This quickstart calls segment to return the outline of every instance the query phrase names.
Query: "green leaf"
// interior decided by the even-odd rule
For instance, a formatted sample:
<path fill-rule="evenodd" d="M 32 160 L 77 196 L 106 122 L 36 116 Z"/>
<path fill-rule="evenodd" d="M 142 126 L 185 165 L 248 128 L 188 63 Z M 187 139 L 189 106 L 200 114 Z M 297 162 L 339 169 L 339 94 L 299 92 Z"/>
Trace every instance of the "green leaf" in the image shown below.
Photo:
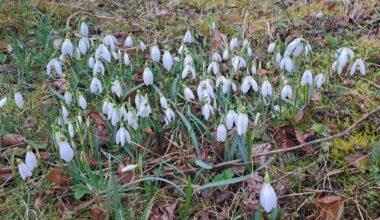
<path fill-rule="evenodd" d="M 321 124 L 317 123 L 319 124 L 314 124 L 312 127 L 313 130 L 319 134 L 323 134 L 325 130 L 325 126 L 322 124 Z"/>
<path fill-rule="evenodd" d="M 74 189 L 73 187 L 74 195 L 75 199 L 80 200 L 85 194 L 89 192 L 87 187 L 86 187 L 82 185 L 80 185 L 76 186 Z"/>
<path fill-rule="evenodd" d="M 181 120 L 185 126 L 187 130 L 190 135 L 192 142 L 192 143 L 194 147 L 198 154 L 200 150 L 199 148 L 198 141 L 193 129 L 190 123 L 187 119 L 182 113 L 177 110 L 176 111 L 178 115 L 179 115 Z"/>
<path fill-rule="evenodd" d="M 245 147 L 244 142 L 242 136 L 238 135 L 236 136 L 237 140 L 237 141 L 241 155 L 244 162 L 246 163 L 250 162 L 248 160 L 248 153 Z"/>
<path fill-rule="evenodd" d="M 371 152 L 372 152 L 371 155 L 371 159 L 372 163 L 377 165 L 380 166 L 380 141 L 378 141 L 376 142 L 371 144 L 372 149 Z"/>
<path fill-rule="evenodd" d="M 229 168 L 224 170 L 223 169 L 222 173 L 217 174 L 213 179 L 213 182 L 215 182 L 231 179 L 234 175 L 233 169 L 231 168 Z"/>
<path fill-rule="evenodd" d="M 204 169 L 210 169 L 214 168 L 210 165 L 198 159 L 196 161 L 195 159 L 195 164 L 199 166 Z"/>

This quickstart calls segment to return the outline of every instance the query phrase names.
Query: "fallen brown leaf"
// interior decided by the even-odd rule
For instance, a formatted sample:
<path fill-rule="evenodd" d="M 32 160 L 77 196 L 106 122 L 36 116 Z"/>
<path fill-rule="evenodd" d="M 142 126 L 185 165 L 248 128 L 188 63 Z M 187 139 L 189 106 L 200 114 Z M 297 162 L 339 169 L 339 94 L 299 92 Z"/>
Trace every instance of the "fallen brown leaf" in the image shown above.
<path fill-rule="evenodd" d="M 338 220 L 343 218 L 344 208 L 344 202 L 341 198 L 341 197 L 333 195 L 329 195 L 331 196 L 326 196 L 317 200 L 315 204 L 318 210 L 317 211 L 318 215 L 317 219 L 332 220 Z"/>
<path fill-rule="evenodd" d="M 260 154 L 267 153 L 271 150 L 272 146 L 270 143 L 265 144 L 259 145 L 259 146 L 252 149 L 252 155 L 254 156 Z M 266 155 L 263 155 L 259 157 L 254 157 L 254 162 L 257 164 L 261 165 L 265 162 L 267 157 Z"/>
<path fill-rule="evenodd" d="M 345 159 L 350 165 L 351 166 L 352 166 L 359 169 L 360 170 L 364 170 L 368 169 L 369 161 L 369 155 L 366 155 L 361 153 L 357 153 L 357 154 L 346 156 Z"/>
<path fill-rule="evenodd" d="M 2 167 L 4 168 L 0 168 L 0 180 L 1 182 L 5 182 L 9 181 L 13 179 L 13 176 L 11 167 Z"/>
<path fill-rule="evenodd" d="M 91 214 L 94 219 L 97 220 L 101 220 L 105 219 L 105 213 L 103 209 L 102 209 L 97 205 L 95 205 L 91 210 Z"/>
<path fill-rule="evenodd" d="M 63 176 L 62 174 L 62 170 L 59 168 L 55 168 L 47 175 L 47 179 L 51 181 L 57 185 L 62 186 L 68 186 L 70 181 L 68 176 Z"/>
<path fill-rule="evenodd" d="M 88 114 L 90 118 L 95 125 L 105 127 L 105 122 L 102 117 L 101 117 L 99 112 L 91 112 Z"/>
<path fill-rule="evenodd" d="M 26 147 L 27 144 L 26 143 L 24 136 L 17 134 L 9 134 L 0 138 L 0 150 L 1 148 L 16 147 Z"/>

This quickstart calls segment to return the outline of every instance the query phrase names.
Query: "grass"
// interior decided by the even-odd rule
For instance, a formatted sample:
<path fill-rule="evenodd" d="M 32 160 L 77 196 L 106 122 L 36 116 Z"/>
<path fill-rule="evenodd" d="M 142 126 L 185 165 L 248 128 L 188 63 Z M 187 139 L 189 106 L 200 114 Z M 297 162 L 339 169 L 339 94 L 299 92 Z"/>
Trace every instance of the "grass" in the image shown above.
<path fill-rule="evenodd" d="M 380 214 L 378 208 L 380 175 L 379 167 L 368 155 L 359 166 L 348 158 L 357 154 L 372 154 L 379 141 L 379 117 L 375 116 L 354 130 L 350 135 L 313 147 L 312 151 L 296 151 L 268 157 L 265 164 L 260 167 L 250 155 L 251 148 L 262 143 L 273 142 L 273 148 L 282 148 L 284 144 L 275 134 L 277 129 L 290 124 L 296 132 L 314 138 L 324 137 L 343 131 L 366 112 L 379 106 L 379 57 L 380 42 L 374 31 L 378 15 L 372 1 L 364 1 L 363 5 L 350 5 L 346 2 L 336 2 L 334 7 L 318 2 L 309 5 L 299 2 L 288 5 L 275 1 L 235 1 L 177 1 L 120 3 L 111 1 L 104 5 L 88 3 L 27 1 L 15 4 L 5 0 L 0 19 L 1 46 L 11 45 L 12 52 L 4 54 L 5 60 L 1 66 L 0 79 L 0 98 L 8 95 L 8 103 L 0 112 L 0 135 L 21 134 L 36 152 L 49 154 L 48 158 L 39 160 L 39 165 L 32 178 L 22 181 L 13 167 L 13 181 L 0 183 L 0 214 L 3 219 L 86 219 L 145 219 L 159 217 L 190 219 L 205 216 L 214 219 L 262 219 L 265 214 L 258 204 L 258 192 L 250 179 L 255 170 L 263 177 L 264 168 L 270 171 L 279 200 L 279 209 L 271 213 L 270 218 L 304 218 L 321 214 L 314 202 L 328 195 L 337 195 L 345 201 L 344 218 L 377 218 Z M 318 73 L 330 74 L 329 82 L 318 97 L 308 97 L 301 87 L 292 91 L 298 104 L 291 105 L 273 100 L 263 100 L 257 92 L 245 97 L 230 91 L 225 97 L 220 89 L 216 90 L 217 114 L 208 121 L 201 116 L 201 102 L 185 102 L 179 95 L 183 83 L 195 91 L 199 81 L 179 77 L 182 63 L 175 65 L 167 77 L 161 65 L 153 62 L 150 67 L 157 77 L 154 87 L 141 86 L 142 81 L 135 77 L 135 72 L 142 72 L 146 57 L 132 50 L 129 54 L 134 63 L 133 67 L 126 67 L 114 61 L 106 66 L 108 78 L 98 75 L 107 91 L 117 74 L 121 78 L 127 105 L 129 97 L 132 104 L 137 90 L 148 95 L 153 111 L 151 117 L 140 120 L 138 130 L 129 129 L 134 143 L 123 146 L 113 144 L 117 129 L 100 114 L 110 137 L 102 144 L 100 127 L 87 116 L 91 111 L 101 111 L 104 96 L 91 94 L 88 89 L 92 76 L 85 59 L 77 62 L 68 61 L 64 67 L 71 88 L 87 95 L 88 113 L 76 106 L 70 106 L 70 116 L 73 122 L 80 113 L 85 123 L 76 128 L 76 138 L 68 138 L 75 151 L 75 159 L 69 163 L 60 160 L 53 133 L 62 100 L 56 85 L 59 76 L 46 76 L 46 65 L 52 57 L 59 57 L 59 50 L 54 48 L 55 39 L 65 39 L 67 33 L 73 33 L 82 19 L 89 24 L 92 34 L 132 32 L 135 39 L 143 40 L 147 44 L 157 40 L 161 49 L 166 45 L 170 45 L 172 54 L 176 53 L 183 35 L 189 27 L 197 41 L 190 48 L 198 74 L 203 75 L 203 63 L 209 63 L 211 52 L 218 46 L 220 52 L 228 42 L 216 41 L 216 46 L 211 46 L 212 34 L 209 24 L 215 19 L 218 29 L 230 39 L 234 35 L 248 38 L 267 75 L 256 78 L 260 86 L 267 77 L 273 84 L 275 93 L 279 95 L 281 79 L 267 56 L 268 26 L 275 39 L 280 39 L 284 50 L 286 43 L 301 35 L 313 45 L 313 59 L 295 58 L 297 69 L 289 75 L 281 71 L 293 84 L 298 83 L 305 68 L 310 68 L 314 76 Z M 232 135 L 225 144 L 216 142 L 214 136 L 220 116 L 228 111 L 230 102 L 236 106 L 244 104 L 252 124 L 257 116 L 259 120 L 244 137 Z M 334 51 L 341 46 L 348 46 L 364 59 L 368 70 L 367 76 L 338 77 L 330 72 Z M 157 94 L 160 90 L 170 102 L 177 116 L 170 126 L 164 126 Z M 15 166 L 15 158 L 24 158 L 25 149 L 21 147 L 1 148 L 0 167 Z M 25 107 L 20 111 L 14 104 L 13 91 L 20 91 L 24 95 Z M 332 22 L 361 9 L 363 14 L 340 24 Z M 299 113 L 309 102 L 307 98 L 313 99 L 313 105 L 302 120 L 297 120 Z M 53 180 L 49 175 L 54 167 L 62 170 L 63 180 Z M 278 113 L 266 105 L 267 101 L 279 104 L 288 111 Z M 127 164 L 137 164 L 138 168 L 132 172 L 121 174 L 120 169 Z M 65 26 L 67 20 L 75 11 L 90 11 L 91 15 L 83 14 L 71 18 L 69 27 Z M 243 163 L 219 167 L 219 163 L 243 158 Z M 324 11 L 324 17 L 318 20 L 309 13 Z M 25 120 L 33 118 L 32 130 L 26 129 Z M 244 72 L 235 75 L 235 82 L 240 83 Z M 227 73 L 233 68 L 227 64 Z M 257 202 L 253 207 L 246 204 Z"/>

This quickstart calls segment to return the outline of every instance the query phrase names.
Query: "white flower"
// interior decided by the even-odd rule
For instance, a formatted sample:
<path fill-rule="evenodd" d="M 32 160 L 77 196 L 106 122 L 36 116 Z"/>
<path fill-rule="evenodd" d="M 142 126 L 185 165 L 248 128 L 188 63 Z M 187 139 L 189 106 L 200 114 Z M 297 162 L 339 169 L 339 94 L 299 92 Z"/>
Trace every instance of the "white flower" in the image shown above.
<path fill-rule="evenodd" d="M 126 109 L 124 104 L 120 107 L 119 111 L 120 115 L 120 117 L 122 117 L 124 121 L 127 121 L 128 119 L 128 113 Z"/>
<path fill-rule="evenodd" d="M 225 49 L 223 52 L 223 56 L 222 57 L 224 61 L 228 60 L 229 58 L 229 53 L 228 49 Z"/>
<path fill-rule="evenodd" d="M 297 38 L 295 39 L 290 43 L 288 45 L 285 51 L 284 56 L 290 56 L 300 44 L 301 46 L 301 51 L 302 53 L 303 44 L 301 42 L 301 38 Z"/>
<path fill-rule="evenodd" d="M 191 44 L 192 42 L 192 36 L 190 31 L 188 29 L 184 36 L 183 41 L 184 43 L 188 43 Z"/>
<path fill-rule="evenodd" d="M 139 107 L 144 100 L 144 98 L 141 93 L 140 90 L 138 90 L 136 95 L 135 96 L 135 100 L 134 98 L 135 104 L 135 105 L 138 109 Z"/>
<path fill-rule="evenodd" d="M 237 118 L 237 113 L 232 109 L 230 109 L 227 114 L 226 117 L 226 125 L 228 130 L 232 129 L 234 122 L 236 126 Z"/>
<path fill-rule="evenodd" d="M 111 54 L 108 49 L 104 44 L 100 44 L 97 48 L 95 52 L 95 59 L 98 60 L 101 58 L 102 58 L 109 63 L 111 62 Z"/>
<path fill-rule="evenodd" d="M 212 55 L 212 61 L 219 62 L 219 64 L 222 60 L 222 59 L 219 53 L 218 52 L 214 52 Z"/>
<path fill-rule="evenodd" d="M 202 114 L 205 118 L 207 120 L 209 119 L 210 115 L 214 115 L 214 110 L 212 106 L 211 107 L 210 102 L 208 98 L 207 100 L 203 106 L 202 107 Z"/>
<path fill-rule="evenodd" d="M 153 84 L 153 74 L 151 70 L 147 65 L 144 69 L 143 76 L 143 80 L 145 85 L 148 86 Z"/>
<path fill-rule="evenodd" d="M 207 80 L 201 80 L 197 88 L 197 94 L 200 101 L 202 101 L 205 97 L 209 97 L 214 98 L 214 90 L 209 79 L 205 79 Z"/>
<path fill-rule="evenodd" d="M 93 75 L 96 75 L 97 73 L 101 73 L 103 76 L 105 72 L 105 68 L 103 64 L 100 60 L 97 60 L 94 65 L 93 68 Z"/>
<path fill-rule="evenodd" d="M 182 43 L 178 50 L 178 54 L 182 55 L 185 50 L 185 47 Z"/>
<path fill-rule="evenodd" d="M 117 39 L 112 35 L 108 35 L 104 37 L 103 40 L 103 44 L 106 46 L 112 48 L 110 49 L 114 49 L 116 45 L 117 41 Z"/>
<path fill-rule="evenodd" d="M 5 97 L 1 99 L 0 102 L 0 107 L 1 109 L 4 105 L 5 107 L 5 105 L 7 101 L 7 97 Z"/>
<path fill-rule="evenodd" d="M 126 142 L 129 143 L 131 143 L 131 138 L 130 134 L 126 128 L 122 126 L 123 127 L 120 127 L 116 134 L 115 141 L 116 144 L 120 144 L 120 145 L 124 146 Z"/>
<path fill-rule="evenodd" d="M 324 76 L 323 74 L 319 74 L 314 78 L 315 84 L 316 82 L 316 87 L 319 88 L 324 84 Z"/>
<path fill-rule="evenodd" d="M 188 52 L 187 52 L 185 57 L 184 60 L 183 67 L 186 67 L 188 65 L 192 65 L 194 63 L 193 60 L 193 59 L 190 53 Z"/>
<path fill-rule="evenodd" d="M 128 54 L 126 52 L 124 55 L 124 63 L 126 66 L 130 65 L 130 59 Z"/>
<path fill-rule="evenodd" d="M 141 51 L 145 51 L 147 48 L 143 41 L 140 41 L 140 47 Z"/>
<path fill-rule="evenodd" d="M 20 94 L 22 93 L 16 92 L 14 95 L 15 103 L 18 108 L 21 109 L 24 107 L 24 100 L 22 95 Z"/>
<path fill-rule="evenodd" d="M 74 152 L 69 143 L 68 143 L 66 139 L 65 141 L 60 141 L 59 146 L 59 148 L 60 158 L 67 162 L 70 162 L 73 158 L 74 156 Z"/>
<path fill-rule="evenodd" d="M 187 101 L 191 101 L 191 100 L 195 99 L 195 97 L 191 89 L 187 87 L 185 87 L 184 90 L 184 96 Z"/>
<path fill-rule="evenodd" d="M 249 90 L 251 88 L 255 91 L 257 92 L 258 91 L 258 87 L 257 83 L 252 76 L 246 76 L 243 80 L 242 84 L 241 85 L 241 92 L 242 90 L 243 94 L 246 94 Z"/>
<path fill-rule="evenodd" d="M 194 68 L 192 64 L 188 64 L 188 66 L 187 64 L 182 72 L 182 79 L 186 78 L 189 73 L 191 73 L 192 77 L 195 78 L 196 78 L 197 75 Z"/>
<path fill-rule="evenodd" d="M 67 105 L 70 105 L 72 101 L 72 94 L 68 91 L 67 90 L 64 94 L 64 100 Z"/>
<path fill-rule="evenodd" d="M 68 123 L 68 131 L 71 138 L 73 138 L 75 134 L 74 128 L 70 120 Z"/>
<path fill-rule="evenodd" d="M 74 47 L 70 39 L 66 38 L 61 47 L 61 54 L 64 56 L 68 55 L 73 56 L 74 54 Z"/>
<path fill-rule="evenodd" d="M 67 118 L 69 114 L 69 113 L 65 106 L 63 105 L 61 105 L 61 110 L 62 116 L 65 122 L 67 122 Z"/>
<path fill-rule="evenodd" d="M 284 56 L 280 63 L 280 69 L 283 70 L 284 68 L 285 66 L 285 69 L 288 71 L 286 72 L 291 72 L 293 69 L 293 63 L 292 59 L 288 56 L 285 56 L 284 54 Z"/>
<path fill-rule="evenodd" d="M 274 107 L 273 105 L 273 109 L 277 112 L 281 111 L 280 110 L 280 106 L 279 105 L 275 105 Z"/>
<path fill-rule="evenodd" d="M 161 94 L 160 95 L 160 102 L 161 106 L 163 109 L 167 109 L 168 107 L 167 99 Z"/>
<path fill-rule="evenodd" d="M 81 54 L 85 55 L 90 47 L 90 43 L 87 37 L 84 37 L 80 39 L 78 44 L 78 48 Z"/>
<path fill-rule="evenodd" d="M 87 102 L 83 95 L 81 93 L 79 96 L 79 104 L 80 106 L 84 111 L 87 107 Z"/>
<path fill-rule="evenodd" d="M 31 177 L 33 175 L 29 167 L 24 163 L 20 160 L 17 160 L 18 166 L 18 170 L 20 175 L 23 180 L 24 180 L 28 177 Z"/>
<path fill-rule="evenodd" d="M 95 60 L 94 57 L 91 56 L 88 60 L 87 64 L 89 68 L 93 69 L 95 64 Z"/>
<path fill-rule="evenodd" d="M 116 79 L 112 84 L 111 88 L 111 92 L 115 94 L 118 98 L 120 98 L 122 94 L 122 91 L 120 81 Z"/>
<path fill-rule="evenodd" d="M 129 110 L 131 111 L 128 111 L 127 115 L 127 119 L 128 123 L 132 128 L 136 130 L 138 127 L 138 117 L 135 111 L 133 110 Z"/>
<path fill-rule="evenodd" d="M 164 68 L 168 71 L 170 71 L 173 65 L 173 58 L 169 51 L 167 50 L 165 50 L 162 58 Z"/>
<path fill-rule="evenodd" d="M 34 153 L 30 150 L 28 151 L 27 151 L 25 159 L 25 164 L 29 167 L 30 171 L 32 171 L 38 166 L 38 162 L 36 157 Z"/>
<path fill-rule="evenodd" d="M 262 94 L 264 97 L 268 96 L 272 96 L 272 87 L 269 81 L 267 80 L 263 82 L 261 90 Z"/>
<path fill-rule="evenodd" d="M 236 72 L 241 69 L 244 69 L 246 66 L 246 61 L 240 56 L 233 56 L 231 60 L 234 71 L 235 72 Z"/>
<path fill-rule="evenodd" d="M 119 60 L 119 59 L 121 56 L 121 52 L 120 51 L 116 52 L 114 51 L 110 51 L 112 52 L 112 56 L 113 56 L 115 60 Z"/>
<path fill-rule="evenodd" d="M 345 50 L 341 50 L 341 54 L 340 52 L 338 59 L 337 60 L 337 67 L 338 65 L 337 72 L 339 76 L 342 73 L 343 69 L 346 64 L 348 60 L 348 57 L 347 50 L 343 49 Z"/>
<path fill-rule="evenodd" d="M 151 48 L 150 53 L 151 58 L 154 62 L 158 62 L 160 61 L 161 53 L 157 45 L 153 45 Z"/>
<path fill-rule="evenodd" d="M 147 100 L 146 99 L 142 102 L 144 103 L 141 103 L 139 108 L 138 108 L 139 110 L 137 114 L 139 116 L 144 117 L 148 117 L 151 113 L 152 111 L 150 106 Z"/>
<path fill-rule="evenodd" d="M 135 170 L 138 165 L 136 164 L 132 164 L 134 165 L 128 165 L 124 167 L 121 171 L 122 172 L 126 172 Z"/>
<path fill-rule="evenodd" d="M 243 44 L 243 48 L 248 48 L 249 46 L 249 41 L 246 39 L 244 39 Z"/>
<path fill-rule="evenodd" d="M 174 120 L 175 116 L 175 115 L 174 111 L 170 108 L 167 108 L 165 111 L 165 124 L 168 125 L 169 125 L 172 120 Z"/>
<path fill-rule="evenodd" d="M 217 128 L 216 138 L 218 140 L 216 141 L 223 142 L 226 140 L 227 136 L 227 130 L 225 125 L 223 124 L 219 124 Z"/>
<path fill-rule="evenodd" d="M 91 93 L 100 93 L 98 94 L 102 93 L 103 89 L 103 87 L 99 79 L 95 76 L 94 76 L 90 85 L 90 89 Z"/>
<path fill-rule="evenodd" d="M 111 119 L 111 123 L 113 126 L 117 126 L 116 125 L 120 120 L 120 109 L 116 108 L 116 106 L 112 106 L 112 109 L 110 109 Z"/>
<path fill-rule="evenodd" d="M 81 35 L 86 36 L 86 38 L 89 34 L 89 30 L 88 25 L 84 22 L 83 21 L 80 25 L 80 31 Z"/>
<path fill-rule="evenodd" d="M 361 74 L 361 75 L 365 75 L 366 73 L 366 71 L 364 63 L 362 59 L 356 59 L 352 65 L 350 70 L 350 74 L 351 76 L 355 73 L 358 66 L 359 66 L 359 70 Z"/>
<path fill-rule="evenodd" d="M 215 32 L 216 30 L 216 25 L 214 21 L 211 23 L 211 30 Z"/>
<path fill-rule="evenodd" d="M 273 188 L 270 183 L 263 183 L 263 184 L 260 191 L 260 203 L 261 205 L 267 213 L 271 212 L 272 210 L 272 209 L 276 208 L 277 204 L 277 197 L 275 192 Z"/>
<path fill-rule="evenodd" d="M 127 47 L 133 47 L 133 42 L 134 44 L 132 37 L 132 36 L 130 33 L 126 39 L 125 38 L 124 46 Z"/>
<path fill-rule="evenodd" d="M 248 116 L 246 112 L 245 111 L 245 107 L 242 108 L 244 109 L 240 111 L 237 115 L 236 126 L 237 130 L 237 134 L 240 135 L 244 135 L 246 132 L 248 128 L 248 122 L 249 124 L 248 117 Z"/>
<path fill-rule="evenodd" d="M 267 52 L 270 53 L 272 53 L 274 50 L 276 46 L 275 42 L 274 42 L 270 44 L 269 45 L 267 49 Z"/>
<path fill-rule="evenodd" d="M 251 72 L 254 76 L 257 72 L 257 70 L 255 65 L 252 65 L 251 70 Z"/>
<path fill-rule="evenodd" d="M 63 75 L 62 68 L 60 62 L 56 59 L 51 59 L 47 65 L 47 74 L 50 75 L 51 71 L 51 67 L 53 66 L 55 70 L 56 73 L 61 76 Z"/>
<path fill-rule="evenodd" d="M 301 78 L 301 85 L 304 86 L 307 84 L 312 85 L 313 85 L 313 78 L 312 74 L 310 70 L 306 70 L 303 74 Z"/>
<path fill-rule="evenodd" d="M 216 75 L 219 71 L 219 64 L 216 62 L 214 61 L 210 63 L 207 69 L 207 73 L 210 73 L 211 71 Z"/>
<path fill-rule="evenodd" d="M 223 76 L 219 76 L 216 81 L 216 87 L 219 87 L 220 83 L 222 86 L 222 92 L 223 94 L 227 94 L 229 86 L 231 85 L 232 87 L 232 89 L 235 93 L 237 89 L 236 86 L 235 82 L 234 84 L 232 80 L 228 79 L 227 78 Z"/>
<path fill-rule="evenodd" d="M 230 42 L 230 49 L 231 51 L 235 51 L 237 49 L 238 45 L 238 41 L 236 37 L 233 37 Z"/>
<path fill-rule="evenodd" d="M 281 93 L 281 98 L 284 100 L 291 99 L 292 97 L 292 90 L 291 86 L 287 85 L 286 85 L 282 88 Z"/>
<path fill-rule="evenodd" d="M 282 57 L 280 53 L 278 52 L 277 51 L 275 58 L 276 63 L 279 64 L 281 63 Z"/>
<path fill-rule="evenodd" d="M 252 57 L 253 55 L 253 53 L 251 47 L 248 47 L 247 50 L 247 55 L 248 57 Z"/>

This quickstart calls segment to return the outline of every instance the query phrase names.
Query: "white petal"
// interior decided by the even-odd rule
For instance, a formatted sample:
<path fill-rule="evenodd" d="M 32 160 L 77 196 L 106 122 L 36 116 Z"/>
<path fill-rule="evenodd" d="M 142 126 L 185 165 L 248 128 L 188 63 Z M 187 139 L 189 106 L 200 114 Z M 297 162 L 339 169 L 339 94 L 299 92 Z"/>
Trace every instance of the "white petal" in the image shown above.
<path fill-rule="evenodd" d="M 38 166 L 38 163 L 35 155 L 32 151 L 28 151 L 26 154 L 25 163 L 29 168 L 31 171 Z"/>
<path fill-rule="evenodd" d="M 260 193 L 260 203 L 261 205 L 267 213 L 271 212 L 277 205 L 277 197 L 275 192 L 272 186 L 268 183 L 264 183 L 262 186 Z"/>
<path fill-rule="evenodd" d="M 153 74 L 149 67 L 145 67 L 144 69 L 143 76 L 144 83 L 146 86 L 154 84 L 153 83 Z"/>
<path fill-rule="evenodd" d="M 66 161 L 67 162 L 71 161 L 73 159 L 74 153 L 73 149 L 71 147 L 67 141 L 63 141 L 65 142 L 60 142 L 59 147 L 60 158 Z"/>
<path fill-rule="evenodd" d="M 217 130 L 217 141 L 224 142 L 226 140 L 227 136 L 227 130 L 224 124 L 219 124 Z"/>
<path fill-rule="evenodd" d="M 4 105 L 5 107 L 5 105 L 7 101 L 7 97 L 5 97 L 1 99 L 0 102 L 0 107 L 1 109 Z"/>
<path fill-rule="evenodd" d="M 22 109 L 24 106 L 24 100 L 21 94 L 22 93 L 16 92 L 15 95 L 15 103 L 18 108 Z"/>
<path fill-rule="evenodd" d="M 18 170 L 20 175 L 23 180 L 24 180 L 28 177 L 29 177 L 33 175 L 30 169 L 25 163 L 22 163 L 18 165 Z"/>

